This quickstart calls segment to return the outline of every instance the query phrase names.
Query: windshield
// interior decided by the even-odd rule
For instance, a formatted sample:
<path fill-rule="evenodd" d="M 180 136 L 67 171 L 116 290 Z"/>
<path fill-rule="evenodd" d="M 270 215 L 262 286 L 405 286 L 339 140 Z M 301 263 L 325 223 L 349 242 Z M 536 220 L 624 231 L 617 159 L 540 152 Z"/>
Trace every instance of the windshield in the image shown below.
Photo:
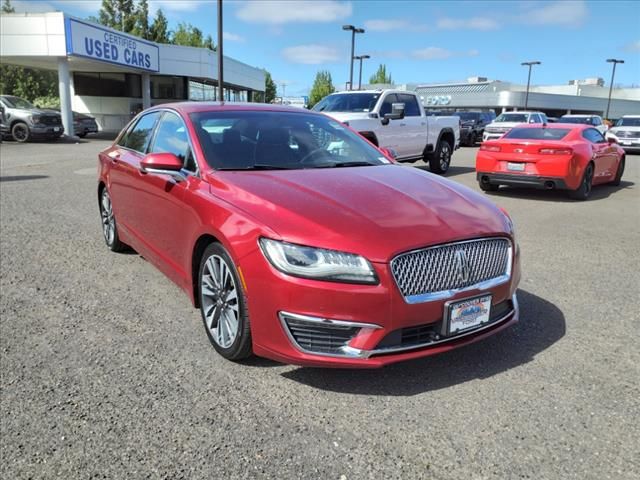
<path fill-rule="evenodd" d="M 528 114 L 503 113 L 497 117 L 494 121 L 496 123 L 506 122 L 521 123 L 526 123 L 528 120 Z"/>
<path fill-rule="evenodd" d="M 458 117 L 462 120 L 467 121 L 477 120 L 479 118 L 479 114 L 475 113 L 465 112 L 456 112 L 452 115 Z"/>
<path fill-rule="evenodd" d="M 637 118 L 622 118 L 618 120 L 615 126 L 619 127 L 620 126 L 627 126 L 640 127 L 640 117 L 635 117 Z"/>
<path fill-rule="evenodd" d="M 587 124 L 591 125 L 591 117 L 562 117 L 558 119 L 556 123 L 560 123 L 581 124 Z"/>
<path fill-rule="evenodd" d="M 31 103 L 19 97 L 11 96 L 2 96 L 3 100 L 12 108 L 25 109 L 31 109 L 35 108 Z"/>
<path fill-rule="evenodd" d="M 550 140 L 562 140 L 572 129 L 556 128 L 513 128 L 502 138 L 521 139 Z"/>
<path fill-rule="evenodd" d="M 334 94 L 326 97 L 313 107 L 312 111 L 327 112 L 369 112 L 373 110 L 380 96 L 380 93 L 346 93 L 342 94 Z"/>
<path fill-rule="evenodd" d="M 368 142 L 331 118 L 318 114 L 265 111 L 211 111 L 194 113 L 190 115 L 208 164 L 215 169 L 234 170 L 263 169 L 298 169 L 380 165 L 392 163 Z"/>

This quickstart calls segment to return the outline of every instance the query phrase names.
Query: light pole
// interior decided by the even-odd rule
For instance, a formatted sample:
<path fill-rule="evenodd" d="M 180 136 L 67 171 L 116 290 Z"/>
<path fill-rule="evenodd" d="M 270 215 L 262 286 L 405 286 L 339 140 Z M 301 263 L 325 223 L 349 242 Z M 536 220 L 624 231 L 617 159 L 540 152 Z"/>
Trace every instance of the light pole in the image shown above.
<path fill-rule="evenodd" d="M 605 117 L 606 120 L 609 120 L 609 116 L 610 104 L 615 73 L 617 63 L 624 63 L 624 60 L 616 59 L 607 59 L 606 62 L 611 63 L 613 63 L 613 67 L 612 74 L 609 91 L 608 98 L 607 107 Z"/>
<path fill-rule="evenodd" d="M 531 73 L 533 64 L 534 65 L 539 65 L 542 63 L 538 61 L 532 61 L 530 62 L 524 62 L 520 64 L 523 66 L 527 66 L 529 67 L 528 76 L 527 86 L 525 100 L 525 105 L 524 107 L 526 111 L 528 107 L 528 100 L 530 85 Z"/>
<path fill-rule="evenodd" d="M 365 30 L 361 28 L 358 28 L 352 25 L 343 25 L 342 28 L 343 30 L 352 32 L 351 50 L 350 61 L 350 85 L 349 90 L 352 90 L 353 86 L 353 63 L 354 59 L 355 37 L 355 33 L 365 33 Z"/>
<path fill-rule="evenodd" d="M 371 57 L 368 55 L 361 55 L 359 56 L 355 56 L 354 59 L 359 60 L 359 86 L 358 90 L 361 90 L 362 72 L 362 62 L 364 59 L 368 59 Z"/>
<path fill-rule="evenodd" d="M 218 101 L 223 102 L 224 100 L 223 66 L 223 11 L 222 0 L 218 0 L 217 8 L 218 32 L 217 61 L 218 59 Z"/>

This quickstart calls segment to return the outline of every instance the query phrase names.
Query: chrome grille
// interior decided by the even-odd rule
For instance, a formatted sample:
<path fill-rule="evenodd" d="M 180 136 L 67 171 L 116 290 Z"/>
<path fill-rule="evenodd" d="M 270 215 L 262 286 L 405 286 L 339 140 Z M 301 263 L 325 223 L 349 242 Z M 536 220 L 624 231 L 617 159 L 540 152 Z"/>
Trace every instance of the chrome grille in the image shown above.
<path fill-rule="evenodd" d="M 640 131 L 625 131 L 621 130 L 623 131 L 617 131 L 615 134 L 620 138 L 640 138 Z"/>
<path fill-rule="evenodd" d="M 489 238 L 460 242 L 427 248 L 399 255 L 391 263 L 393 276 L 402 294 L 409 303 L 413 303 L 434 299 L 448 291 L 468 288 L 486 282 L 494 281 L 500 283 L 507 280 L 510 273 L 510 263 L 511 241 L 505 238 Z"/>

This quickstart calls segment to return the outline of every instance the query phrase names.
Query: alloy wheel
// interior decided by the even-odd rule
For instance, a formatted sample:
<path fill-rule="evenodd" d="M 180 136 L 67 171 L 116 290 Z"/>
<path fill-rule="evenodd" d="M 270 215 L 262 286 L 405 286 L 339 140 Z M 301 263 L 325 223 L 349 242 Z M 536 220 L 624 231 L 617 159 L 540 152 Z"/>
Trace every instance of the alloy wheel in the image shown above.
<path fill-rule="evenodd" d="M 583 181 L 584 182 L 584 186 L 585 196 L 589 195 L 592 189 L 593 171 L 593 167 L 589 164 L 585 173 Z"/>
<path fill-rule="evenodd" d="M 448 168 L 450 161 L 450 148 L 448 143 L 444 142 L 441 147 L 440 152 L 439 160 L 440 164 L 440 167 L 442 171 L 446 171 Z"/>
<path fill-rule="evenodd" d="M 227 349 L 232 346 L 237 336 L 240 322 L 240 309 L 237 286 L 230 267 L 222 257 L 214 254 L 208 257 L 202 269 L 201 280 L 201 299 L 206 327 L 211 337 L 219 347 Z"/>
<path fill-rule="evenodd" d="M 103 191 L 101 199 L 101 217 L 104 237 L 106 242 L 109 246 L 113 245 L 115 238 L 115 222 L 113 214 L 112 205 L 109 195 L 105 187 Z"/>
<path fill-rule="evenodd" d="M 28 139 L 29 135 L 28 127 L 26 125 L 22 124 L 17 124 L 13 127 L 12 132 L 12 134 L 14 138 L 15 141 L 20 142 L 24 142 Z"/>

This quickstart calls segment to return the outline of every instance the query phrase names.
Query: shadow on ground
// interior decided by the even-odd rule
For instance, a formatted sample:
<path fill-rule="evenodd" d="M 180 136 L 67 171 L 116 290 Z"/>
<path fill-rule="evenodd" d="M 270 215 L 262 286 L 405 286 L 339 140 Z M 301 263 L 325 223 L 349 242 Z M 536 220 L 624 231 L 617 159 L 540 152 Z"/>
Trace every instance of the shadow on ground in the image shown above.
<path fill-rule="evenodd" d="M 15 176 L 1 176 L 0 178 L 0 182 L 7 182 L 22 181 L 42 179 L 49 178 L 47 175 L 17 175 Z"/>
<path fill-rule="evenodd" d="M 510 328 L 482 341 L 444 354 L 389 366 L 380 370 L 343 370 L 300 368 L 282 373 L 285 378 L 319 389 L 361 395 L 410 396 L 444 388 L 477 379 L 487 378 L 529 363 L 539 354 L 564 337 L 566 328 L 564 315 L 555 305 L 529 292 L 518 290 L 518 297 L 521 311 L 520 322 Z"/>
<path fill-rule="evenodd" d="M 570 203 L 578 201 L 570 198 L 566 190 L 547 190 L 523 188 L 518 188 L 502 186 L 497 192 L 486 192 L 489 196 L 499 197 L 506 196 L 523 199 L 550 202 Z M 614 186 L 609 184 L 594 186 L 592 190 L 591 195 L 587 201 L 591 201 L 604 199 L 623 189 L 632 188 L 636 183 L 622 180 L 619 186 Z"/>
<path fill-rule="evenodd" d="M 468 173 L 475 172 L 475 167 L 457 166 L 451 165 L 448 170 L 444 175 L 444 177 L 451 177 L 459 175 L 467 174 Z M 414 165 L 415 168 L 423 170 L 429 172 L 431 171 L 428 165 L 420 164 L 422 165 Z"/>

